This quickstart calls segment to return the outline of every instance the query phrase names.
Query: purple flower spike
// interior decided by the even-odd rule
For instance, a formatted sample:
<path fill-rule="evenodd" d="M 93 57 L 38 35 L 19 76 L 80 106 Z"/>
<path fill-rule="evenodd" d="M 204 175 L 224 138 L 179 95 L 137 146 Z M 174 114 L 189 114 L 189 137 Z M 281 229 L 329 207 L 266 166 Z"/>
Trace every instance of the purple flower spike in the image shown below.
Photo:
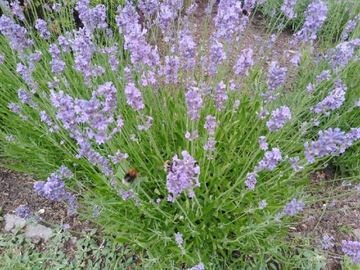
<path fill-rule="evenodd" d="M 282 212 L 282 214 L 286 215 L 293 216 L 302 211 L 305 205 L 303 202 L 299 201 L 298 202 L 295 198 L 290 201 L 290 202 L 286 204 Z"/>
<path fill-rule="evenodd" d="M 242 50 L 242 51 L 239 57 L 235 66 L 234 65 L 235 74 L 237 75 L 241 74 L 242 75 L 248 76 L 249 72 L 249 68 L 253 66 L 254 62 L 253 57 L 253 50 L 250 48 Z"/>
<path fill-rule="evenodd" d="M 29 219 L 31 216 L 31 210 L 28 206 L 24 205 L 19 205 L 21 206 L 17 207 L 15 211 L 17 216 L 18 216 L 25 219 Z"/>
<path fill-rule="evenodd" d="M 193 188 L 201 186 L 198 179 L 200 172 L 200 168 L 194 158 L 186 151 L 182 151 L 183 159 L 179 159 L 177 155 L 174 156 L 172 160 L 173 164 L 172 166 L 172 170 L 168 172 L 167 177 L 167 182 L 166 184 L 168 191 L 173 194 L 167 199 L 173 202 L 183 191 L 188 191 L 190 197 L 194 197 Z"/>
<path fill-rule="evenodd" d="M 266 124 L 266 125 L 270 131 L 274 131 L 275 132 L 282 128 L 287 121 L 291 119 L 291 112 L 289 108 L 285 106 L 283 106 L 277 109 L 272 112 L 271 118 Z"/>
<path fill-rule="evenodd" d="M 181 247 L 183 243 L 183 236 L 180 232 L 176 232 L 178 233 L 175 233 L 175 241 L 179 247 Z"/>
<path fill-rule="evenodd" d="M 226 90 L 226 85 L 225 85 L 222 80 L 215 89 L 214 93 L 212 96 L 213 99 L 215 103 L 217 110 L 221 111 L 225 109 L 225 104 L 224 104 L 228 98 Z"/>
<path fill-rule="evenodd" d="M 197 265 L 187 269 L 188 270 L 204 270 L 205 268 L 203 263 L 200 263 Z"/>
<path fill-rule="evenodd" d="M 209 114 L 206 118 L 205 122 L 204 127 L 208 132 L 210 135 L 214 135 L 215 133 L 215 129 L 218 125 L 218 122 L 217 122 L 215 117 L 210 115 Z"/>
<path fill-rule="evenodd" d="M 264 156 L 262 160 L 259 162 L 258 166 L 255 167 L 255 171 L 258 172 L 262 170 L 267 170 L 271 171 L 274 170 L 277 165 L 282 159 L 281 151 L 277 148 L 274 148 L 270 151 L 266 151 Z"/>
<path fill-rule="evenodd" d="M 40 37 L 44 39 L 49 39 L 51 34 L 50 33 L 47 28 L 47 25 L 46 21 L 45 21 L 41 19 L 37 19 L 35 24 L 35 28 L 40 32 Z"/>
<path fill-rule="evenodd" d="M 137 89 L 134 83 L 128 83 L 125 88 L 125 92 L 127 100 L 127 104 L 133 109 L 137 111 L 143 110 L 145 106 L 143 102 L 142 95 L 139 89 Z"/>
<path fill-rule="evenodd" d="M 189 118 L 193 121 L 198 119 L 200 117 L 199 112 L 203 105 L 203 100 L 200 93 L 199 88 L 195 87 L 190 87 L 185 96 L 187 108 Z"/>
<path fill-rule="evenodd" d="M 356 264 L 360 264 L 360 242 L 356 241 L 352 241 L 342 240 L 342 250 L 343 252 L 351 257 L 353 263 Z"/>
<path fill-rule="evenodd" d="M 255 187 L 257 180 L 258 174 L 257 174 L 253 172 L 252 173 L 248 173 L 246 177 L 245 183 L 246 187 L 250 189 L 250 190 L 254 190 L 255 188 Z"/>

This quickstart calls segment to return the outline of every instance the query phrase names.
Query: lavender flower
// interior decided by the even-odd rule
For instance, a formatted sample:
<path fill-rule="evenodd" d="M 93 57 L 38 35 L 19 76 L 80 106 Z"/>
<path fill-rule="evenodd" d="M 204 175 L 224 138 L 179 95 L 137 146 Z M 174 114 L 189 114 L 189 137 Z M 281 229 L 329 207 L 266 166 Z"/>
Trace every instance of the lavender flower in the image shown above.
<path fill-rule="evenodd" d="M 200 263 L 197 265 L 187 269 L 188 270 L 204 270 L 205 268 L 203 263 Z"/>
<path fill-rule="evenodd" d="M 21 206 L 17 207 L 15 211 L 17 216 L 18 216 L 22 218 L 27 219 L 31 218 L 31 210 L 28 206 L 24 205 L 19 205 Z"/>
<path fill-rule="evenodd" d="M 306 89 L 308 93 L 312 92 L 316 89 L 316 85 L 315 85 L 311 83 L 309 83 L 306 88 Z"/>
<path fill-rule="evenodd" d="M 169 196 L 168 200 L 173 201 L 184 191 L 189 191 L 189 196 L 193 196 L 193 189 L 200 186 L 200 183 L 198 179 L 200 172 L 200 168 L 194 158 L 186 151 L 182 151 L 183 159 L 179 159 L 176 154 L 172 159 L 173 164 L 172 166 L 172 170 L 168 172 L 167 177 L 167 182 L 166 184 L 168 191 L 173 194 Z"/>
<path fill-rule="evenodd" d="M 354 30 L 357 24 L 358 23 L 354 20 L 349 20 L 346 25 L 340 37 L 340 39 L 344 41 L 349 38 L 349 34 Z"/>
<path fill-rule="evenodd" d="M 223 46 L 223 44 L 216 39 L 214 37 L 211 41 L 210 47 L 209 58 L 209 65 L 208 70 L 210 75 L 214 75 L 217 73 L 217 69 L 220 64 L 227 58 Z"/>
<path fill-rule="evenodd" d="M 52 72 L 53 72 L 58 75 L 62 73 L 66 65 L 64 61 L 61 60 L 61 53 L 57 45 L 55 44 L 51 44 L 50 47 L 49 51 L 52 57 L 52 59 L 50 62 L 50 63 L 52 67 Z"/>
<path fill-rule="evenodd" d="M 5 138 L 6 140 L 10 142 L 14 141 L 14 136 L 12 135 L 7 135 Z"/>
<path fill-rule="evenodd" d="M 259 208 L 260 210 L 264 209 L 267 205 L 267 201 L 265 200 L 263 200 L 259 202 Z"/>
<path fill-rule="evenodd" d="M 296 5 L 297 0 L 284 0 L 284 2 L 282 6 L 281 7 L 281 11 L 285 14 L 288 19 L 291 19 L 296 18 L 296 14 L 294 13 L 294 9 Z"/>
<path fill-rule="evenodd" d="M 59 130 L 59 126 L 55 125 L 45 111 L 40 111 L 39 113 L 40 117 L 40 121 L 46 123 L 48 125 L 50 133 L 51 132 L 55 132 Z"/>
<path fill-rule="evenodd" d="M 216 118 L 214 116 L 208 115 L 205 120 L 204 128 L 205 128 L 210 135 L 214 135 L 215 133 L 215 129 L 218 125 L 218 121 L 216 121 Z"/>
<path fill-rule="evenodd" d="M 4 15 L 3 14 L 0 18 L 0 31 L 3 35 L 9 39 L 10 39 L 10 45 L 13 50 L 21 52 L 26 49 L 33 45 L 33 41 L 32 40 L 27 38 L 27 31 L 25 28 L 18 25 L 14 23 L 11 19 Z"/>
<path fill-rule="evenodd" d="M 10 3 L 12 13 L 16 16 L 17 16 L 19 20 L 24 21 L 25 19 L 25 17 L 22 9 L 20 5 L 18 0 L 16 0 Z"/>
<path fill-rule="evenodd" d="M 267 110 L 262 107 L 261 107 L 259 112 L 256 113 L 258 118 L 262 120 L 264 120 L 267 116 L 269 113 Z"/>
<path fill-rule="evenodd" d="M 147 119 L 145 124 L 143 125 L 138 125 L 138 130 L 140 131 L 144 130 L 148 130 L 151 127 L 153 118 L 149 116 L 147 116 Z"/>
<path fill-rule="evenodd" d="M 337 73 L 338 73 L 345 68 L 348 63 L 353 59 L 354 52 L 356 48 L 360 46 L 360 40 L 359 38 L 347 42 L 343 42 L 339 44 L 334 48 L 329 50 L 326 55 L 325 57 L 327 60 L 330 66 L 336 74 Z"/>
<path fill-rule="evenodd" d="M 285 82 L 287 69 L 286 67 L 280 68 L 277 61 L 272 61 L 274 62 L 271 62 L 268 75 L 268 87 L 269 91 L 274 91 L 282 86 L 283 83 Z"/>
<path fill-rule="evenodd" d="M 175 241 L 179 247 L 181 247 L 183 243 L 183 236 L 180 232 L 176 232 L 178 233 L 175 233 Z"/>
<path fill-rule="evenodd" d="M 38 181 L 34 183 L 34 189 L 37 194 L 46 198 L 53 201 L 67 201 L 69 205 L 68 213 L 71 215 L 75 213 L 76 208 L 75 201 L 75 197 L 70 193 L 65 190 L 65 184 L 62 179 L 68 177 L 73 176 L 72 172 L 63 165 L 59 170 L 52 174 L 44 181 Z"/>
<path fill-rule="evenodd" d="M 122 197 L 123 201 L 127 201 L 128 200 L 133 199 L 136 205 L 138 205 L 140 202 L 138 198 L 135 193 L 131 190 L 120 190 L 122 189 L 118 190 L 118 195 Z"/>
<path fill-rule="evenodd" d="M 212 99 L 214 100 L 217 110 L 221 111 L 225 109 L 225 105 L 224 104 L 228 98 L 226 90 L 226 86 L 222 80 L 217 86 L 215 89 L 213 96 L 212 94 Z"/>
<path fill-rule="evenodd" d="M 296 33 L 294 35 L 296 41 L 306 41 L 304 42 L 314 41 L 317 37 L 316 35 L 318 31 L 322 26 L 324 23 L 326 19 L 327 12 L 328 10 L 324 2 L 320 0 L 316 0 L 312 2 L 311 2 L 305 12 L 305 21 L 303 27 Z"/>
<path fill-rule="evenodd" d="M 187 108 L 189 118 L 193 121 L 199 118 L 200 117 L 199 112 L 203 105 L 203 101 L 201 95 L 199 91 L 199 88 L 195 87 L 190 87 L 185 96 Z"/>
<path fill-rule="evenodd" d="M 333 236 L 332 235 L 324 234 L 322 238 L 322 248 L 327 250 L 328 249 L 329 249 L 335 246 L 334 242 L 333 241 L 335 240 Z"/>
<path fill-rule="evenodd" d="M 108 156 L 113 163 L 116 164 L 120 163 L 123 160 L 128 158 L 130 156 L 126 153 L 121 153 L 121 151 L 120 150 L 116 150 L 118 151 L 114 154 L 116 155 L 111 156 L 111 155 Z"/>
<path fill-rule="evenodd" d="M 165 64 L 166 65 L 162 66 L 161 71 L 160 73 L 165 76 L 165 82 L 168 83 L 178 83 L 178 78 L 179 78 L 178 74 L 180 66 L 180 61 L 179 57 L 175 56 L 165 56 Z"/>
<path fill-rule="evenodd" d="M 294 171 L 297 172 L 303 169 L 304 169 L 304 167 L 299 165 L 298 163 L 299 159 L 299 156 L 294 156 L 296 157 L 289 158 L 289 161 Z"/>
<path fill-rule="evenodd" d="M 343 252 L 351 257 L 353 263 L 356 264 L 360 264 L 360 242 L 356 241 L 352 241 L 342 240 L 342 250 Z"/>
<path fill-rule="evenodd" d="M 64 231 L 66 231 L 70 229 L 72 227 L 67 223 L 65 223 L 61 225 L 61 229 Z"/>
<path fill-rule="evenodd" d="M 270 120 L 266 123 L 266 125 L 270 131 L 277 131 L 284 126 L 284 125 L 287 121 L 291 119 L 291 112 L 289 108 L 285 106 L 281 106 L 281 107 L 277 109 L 272 112 Z"/>
<path fill-rule="evenodd" d="M 304 144 L 305 148 L 305 156 L 309 163 L 315 162 L 315 157 L 324 157 L 330 154 L 336 156 L 342 153 L 356 141 L 360 139 L 360 128 L 355 129 L 351 129 L 351 131 L 346 134 L 338 128 L 334 129 L 330 128 L 324 131 L 319 131 L 318 136 L 319 134 L 319 139 L 316 141 L 307 142 Z"/>
<path fill-rule="evenodd" d="M 95 29 L 106 29 L 108 25 L 107 26 L 106 19 L 106 9 L 105 5 L 98 5 L 93 8 L 89 8 L 89 0 L 79 0 L 76 5 L 75 9 L 79 12 L 79 17 L 82 22 L 85 25 L 83 26 L 91 31 Z"/>
<path fill-rule="evenodd" d="M 37 19 L 35 24 L 35 28 L 40 32 L 40 37 L 44 39 L 49 39 L 51 34 L 50 33 L 47 28 L 47 25 L 46 21 L 45 21 L 41 19 Z"/>
<path fill-rule="evenodd" d="M 192 37 L 188 26 L 187 25 L 184 29 L 179 32 L 178 36 L 178 42 L 179 46 L 178 46 L 180 54 L 181 54 L 182 62 L 184 62 L 183 66 L 186 70 L 190 70 L 194 68 L 196 64 L 196 54 L 197 56 L 196 49 L 196 44 L 193 39 Z"/>
<path fill-rule="evenodd" d="M 270 151 L 266 151 L 263 158 L 255 168 L 255 172 L 258 172 L 262 170 L 267 170 L 271 171 L 274 170 L 277 165 L 282 159 L 281 151 L 277 148 L 274 148 Z"/>
<path fill-rule="evenodd" d="M 326 81 L 330 79 L 331 77 L 331 71 L 329 70 L 325 70 L 321 72 L 321 75 L 320 73 L 317 77 L 316 75 L 316 80 L 318 83 L 322 81 Z"/>
<path fill-rule="evenodd" d="M 205 145 L 204 146 L 204 150 L 207 151 L 211 152 L 215 151 L 216 140 L 215 139 L 213 136 L 210 136 L 207 141 Z"/>
<path fill-rule="evenodd" d="M 257 174 L 254 172 L 250 173 L 248 173 L 246 177 L 245 183 L 246 187 L 250 189 L 250 190 L 254 190 L 255 188 L 255 187 L 257 180 L 258 174 Z"/>
<path fill-rule="evenodd" d="M 236 75 L 243 75 L 248 76 L 249 72 L 249 68 L 253 66 L 254 65 L 253 54 L 253 50 L 250 48 L 242 50 L 240 55 L 235 66 L 234 65 L 234 70 Z"/>
<path fill-rule="evenodd" d="M 147 19 L 150 19 L 153 14 L 158 10 L 159 6 L 159 2 L 156 0 L 139 0 L 138 5 L 139 8 L 144 15 Z"/>
<path fill-rule="evenodd" d="M 185 134 L 185 138 L 190 141 L 193 141 L 197 139 L 198 137 L 198 130 L 196 130 L 192 132 L 191 133 L 187 131 Z"/>
<path fill-rule="evenodd" d="M 18 63 L 16 67 L 16 72 L 19 73 L 25 82 L 30 88 L 35 90 L 38 88 L 38 84 L 33 80 L 31 74 L 31 70 L 24 65 L 20 63 Z"/>
<path fill-rule="evenodd" d="M 258 142 L 260 146 L 260 149 L 263 150 L 267 150 L 268 148 L 268 143 L 266 141 L 266 137 L 264 136 L 260 136 Z"/>
<path fill-rule="evenodd" d="M 355 104 L 356 107 L 360 107 L 360 99 L 356 101 Z"/>
<path fill-rule="evenodd" d="M 134 83 L 128 83 L 125 88 L 125 92 L 127 100 L 127 104 L 134 110 L 139 111 L 143 109 L 144 109 L 145 105 L 144 105 L 141 92 L 136 87 Z"/>
<path fill-rule="evenodd" d="M 295 198 L 290 201 L 290 202 L 286 204 L 282 212 L 283 215 L 286 215 L 293 216 L 302 211 L 305 205 L 302 201 L 297 201 Z"/>
<path fill-rule="evenodd" d="M 337 79 L 334 84 L 335 88 L 331 91 L 327 97 L 320 102 L 313 108 L 310 110 L 318 114 L 323 113 L 324 113 L 329 116 L 330 112 L 328 111 L 334 110 L 338 108 L 342 105 L 345 100 L 345 96 L 347 88 L 345 84 L 344 85 L 340 79 Z"/>

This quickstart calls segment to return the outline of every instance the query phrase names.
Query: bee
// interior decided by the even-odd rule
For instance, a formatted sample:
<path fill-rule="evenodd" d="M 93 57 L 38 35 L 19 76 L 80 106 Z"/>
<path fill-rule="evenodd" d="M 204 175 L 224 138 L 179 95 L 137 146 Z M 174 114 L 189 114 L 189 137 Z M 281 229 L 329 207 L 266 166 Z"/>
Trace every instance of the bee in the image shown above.
<path fill-rule="evenodd" d="M 173 162 L 172 160 L 169 160 L 165 161 L 165 162 L 163 166 L 164 170 L 166 173 L 167 175 L 169 172 L 173 172 Z"/>
<path fill-rule="evenodd" d="M 129 185 L 137 178 L 138 174 L 139 173 L 137 169 L 133 168 L 134 169 L 130 169 L 124 177 L 123 182 L 123 184 L 128 185 Z"/>
<path fill-rule="evenodd" d="M 59 32 L 59 28 L 57 24 L 56 23 L 52 23 L 48 25 L 48 30 L 53 33 L 58 34 Z"/>

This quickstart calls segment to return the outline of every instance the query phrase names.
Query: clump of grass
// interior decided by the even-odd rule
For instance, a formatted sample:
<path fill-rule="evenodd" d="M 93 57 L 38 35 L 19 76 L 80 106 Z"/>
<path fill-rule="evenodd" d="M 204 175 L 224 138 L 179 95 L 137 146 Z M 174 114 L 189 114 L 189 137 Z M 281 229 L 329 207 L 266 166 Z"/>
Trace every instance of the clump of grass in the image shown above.
<path fill-rule="evenodd" d="M 2 78 L 0 86 L 4 93 L 0 108 L 2 155 L 8 159 L 22 163 L 21 170 L 34 172 L 45 180 L 34 183 L 35 192 L 52 200 L 66 200 L 73 207 L 76 198 L 67 189 L 78 195 L 78 213 L 100 224 L 119 241 L 130 243 L 134 249 L 146 251 L 142 260 L 144 268 L 207 268 L 220 269 L 272 264 L 284 265 L 279 256 L 290 249 L 284 242 L 287 226 L 306 204 L 309 196 L 303 191 L 308 181 L 308 173 L 322 167 L 349 148 L 350 159 L 357 155 L 359 149 L 354 146 L 360 137 L 358 123 L 359 108 L 356 102 L 360 96 L 360 86 L 351 83 L 352 70 L 359 68 L 355 60 L 359 43 L 353 31 L 348 40 L 325 52 L 324 57 L 317 56 L 312 45 L 323 25 L 333 23 L 326 20 L 329 9 L 321 0 L 308 5 L 304 25 L 292 37 L 293 55 L 264 65 L 272 54 L 274 41 L 281 31 L 268 32 L 269 41 L 259 45 L 260 54 L 240 42 L 252 17 L 247 16 L 255 7 L 247 1 L 243 7 L 236 1 L 220 1 L 215 19 L 211 19 L 211 3 L 203 20 L 204 25 L 215 25 L 214 31 L 203 30 L 209 34 L 197 44 L 194 38 L 192 21 L 193 5 L 183 12 L 181 3 L 167 1 L 163 3 L 139 1 L 138 7 L 142 12 L 141 20 L 134 6 L 127 4 L 117 9 L 116 25 L 108 24 L 105 5 L 90 6 L 87 1 L 79 1 L 76 5 L 83 27 L 75 29 L 70 6 L 65 5 L 56 10 L 51 8 L 32 23 L 22 22 L 20 16 L 5 8 L 0 23 L 0 43 L 4 50 L 4 62 L 0 67 Z M 61 27 L 57 33 L 50 32 L 49 22 L 66 20 L 73 28 Z M 320 9 L 323 14 L 314 21 L 310 10 Z M 165 171 L 161 168 L 168 159 Z M 282 14 L 276 20 L 281 23 Z"/>

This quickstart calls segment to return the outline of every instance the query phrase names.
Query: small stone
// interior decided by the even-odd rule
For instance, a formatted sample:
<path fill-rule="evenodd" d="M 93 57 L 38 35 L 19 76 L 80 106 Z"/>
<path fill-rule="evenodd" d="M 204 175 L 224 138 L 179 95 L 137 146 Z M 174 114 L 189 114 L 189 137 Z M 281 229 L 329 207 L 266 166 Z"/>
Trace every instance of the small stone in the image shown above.
<path fill-rule="evenodd" d="M 4 231 L 7 232 L 14 232 L 17 230 L 15 229 L 20 229 L 24 227 L 26 225 L 26 221 L 25 219 L 13 214 L 7 214 L 4 216 L 5 222 L 5 226 Z"/>
<path fill-rule="evenodd" d="M 51 237 L 52 233 L 52 229 L 47 227 L 40 224 L 29 224 L 25 229 L 25 237 L 30 238 L 35 238 L 39 237 L 43 239 L 46 241 Z"/>
<path fill-rule="evenodd" d="M 358 229 L 354 229 L 353 232 L 355 236 L 359 241 L 360 239 L 360 228 Z"/>

